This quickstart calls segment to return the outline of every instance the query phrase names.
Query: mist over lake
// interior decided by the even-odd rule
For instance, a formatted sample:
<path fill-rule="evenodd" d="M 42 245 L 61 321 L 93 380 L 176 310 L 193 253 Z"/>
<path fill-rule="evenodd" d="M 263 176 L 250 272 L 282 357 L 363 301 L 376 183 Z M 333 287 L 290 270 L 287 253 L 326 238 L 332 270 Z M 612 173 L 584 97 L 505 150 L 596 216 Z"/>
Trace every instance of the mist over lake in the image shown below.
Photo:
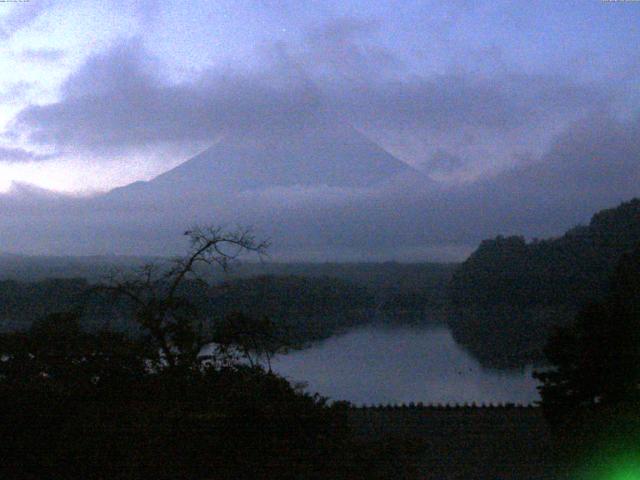
<path fill-rule="evenodd" d="M 531 376 L 531 369 L 500 371 L 483 368 L 472 356 L 456 343 L 446 327 L 396 327 L 368 326 L 337 336 L 332 337 L 309 348 L 276 357 L 273 362 L 273 369 L 293 382 L 307 382 L 307 391 L 317 392 L 334 400 L 347 400 L 355 404 L 376 404 L 422 402 L 426 404 L 475 402 L 476 404 L 510 402 L 528 404 L 538 399 L 536 388 L 537 383 Z"/>

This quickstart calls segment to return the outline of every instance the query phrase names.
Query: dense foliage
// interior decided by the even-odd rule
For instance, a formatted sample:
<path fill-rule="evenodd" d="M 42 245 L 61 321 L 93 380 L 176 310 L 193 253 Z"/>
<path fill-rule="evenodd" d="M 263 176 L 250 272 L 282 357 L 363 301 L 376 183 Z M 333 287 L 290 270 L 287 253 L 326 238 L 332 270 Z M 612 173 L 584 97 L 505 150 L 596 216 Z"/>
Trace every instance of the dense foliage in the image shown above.
<path fill-rule="evenodd" d="M 407 310 L 422 310 L 442 307 L 446 300 L 448 283 L 457 265 L 446 263 L 405 263 L 393 262 L 371 263 L 328 263 L 275 263 L 258 266 L 258 265 L 245 264 L 236 270 L 235 274 L 246 278 L 265 275 L 283 277 L 289 276 L 313 278 L 332 278 L 364 288 L 375 300 L 375 304 L 384 310 L 390 311 Z"/>
<path fill-rule="evenodd" d="M 634 251 L 621 257 L 612 279 L 610 292 L 603 301 L 590 304 L 581 310 L 571 324 L 557 329 L 551 336 L 545 351 L 551 368 L 534 374 L 542 383 L 540 390 L 542 408 L 559 441 L 563 455 L 575 471 L 578 478 L 607 478 L 614 473 L 622 475 L 621 471 L 636 472 L 640 464 L 640 243 Z"/>
<path fill-rule="evenodd" d="M 572 324 L 556 329 L 545 350 L 548 360 L 554 368 L 536 375 L 543 383 L 541 390 L 542 403 L 550 417 L 560 417 L 583 407 L 591 407 L 640 400 L 640 244 L 637 249 L 621 258 L 612 280 L 611 292 L 603 302 L 590 304 L 579 312 Z"/>
<path fill-rule="evenodd" d="M 84 294 L 88 287 L 88 283 L 82 279 L 52 279 L 35 282 L 19 282 L 12 280 L 0 281 L 0 326 L 5 329 L 26 324 L 27 325 L 51 312 L 72 310 L 81 306 L 84 300 Z"/>
<path fill-rule="evenodd" d="M 456 264 L 431 263 L 418 263 L 410 264 L 393 262 L 375 263 L 289 263 L 267 262 L 262 263 L 246 261 L 235 265 L 231 271 L 224 274 L 214 271 L 199 271 L 208 282 L 213 284 L 241 279 L 260 277 L 281 277 L 330 278 L 361 287 L 374 296 L 376 305 L 388 310 L 418 310 L 442 306 L 446 299 L 446 289 Z M 103 281 L 114 269 L 125 270 L 137 269 L 150 262 L 162 263 L 163 259 L 138 257 L 34 257 L 0 254 L 0 286 L 4 280 L 11 280 L 25 284 L 52 279 L 85 279 L 91 284 Z"/>
<path fill-rule="evenodd" d="M 231 312 L 240 312 L 253 317 L 267 317 L 287 330 L 292 343 L 301 346 L 308 342 L 325 338 L 349 328 L 369 322 L 373 319 L 375 307 L 374 297 L 369 290 L 349 282 L 333 278 L 319 277 L 315 278 L 292 276 L 260 276 L 251 278 L 233 280 L 213 289 L 208 298 L 208 310 L 212 318 L 223 318 Z"/>
<path fill-rule="evenodd" d="M 190 316 L 197 312 L 201 322 L 208 328 L 232 313 L 242 313 L 257 317 L 265 316 L 285 327 L 298 345 L 325 338 L 349 328 L 383 318 L 396 319 L 403 313 L 402 322 L 409 320 L 423 322 L 425 309 L 441 308 L 444 301 L 444 290 L 453 269 L 447 265 L 405 265 L 393 264 L 323 264 L 313 265 L 291 264 L 275 264 L 269 267 L 275 274 L 245 276 L 258 272 L 256 264 L 236 267 L 225 281 L 213 280 L 205 283 L 190 278 L 182 282 L 177 293 L 191 305 Z M 133 319 L 136 307 L 128 300 L 98 293 L 93 284 L 83 279 L 59 278 L 30 282 L 8 280 L 0 281 L 0 330 L 23 329 L 49 312 L 77 310 L 82 312 L 83 324 L 94 329 L 106 323 L 114 328 L 133 332 L 139 330 Z M 123 273 L 140 271 L 132 266 Z M 325 271 L 337 276 L 324 276 Z"/>
<path fill-rule="evenodd" d="M 542 349 L 551 327 L 569 322 L 580 308 L 587 303 L 603 299 L 608 293 L 608 280 L 621 256 L 634 248 L 640 240 L 640 199 L 635 199 L 612 209 L 596 213 L 588 226 L 574 228 L 559 238 L 527 242 L 521 237 L 500 237 L 482 242 L 478 249 L 454 273 L 450 286 L 450 300 L 453 306 L 454 320 L 452 324 L 454 336 L 490 365 L 515 366 L 534 360 L 542 360 Z"/>
<path fill-rule="evenodd" d="M 300 478 L 322 474 L 332 476 L 333 460 L 341 458 L 345 440 L 345 416 L 342 406 L 328 407 L 321 398 L 300 394 L 284 380 L 257 367 L 236 366 L 150 370 L 146 365 L 147 352 L 144 344 L 110 332 L 89 333 L 81 329 L 74 315 L 52 315 L 44 321 L 36 323 L 29 331 L 3 335 L 0 342 L 3 359 L 0 363 L 0 424 L 2 467 L 7 478 L 103 478 Z"/>

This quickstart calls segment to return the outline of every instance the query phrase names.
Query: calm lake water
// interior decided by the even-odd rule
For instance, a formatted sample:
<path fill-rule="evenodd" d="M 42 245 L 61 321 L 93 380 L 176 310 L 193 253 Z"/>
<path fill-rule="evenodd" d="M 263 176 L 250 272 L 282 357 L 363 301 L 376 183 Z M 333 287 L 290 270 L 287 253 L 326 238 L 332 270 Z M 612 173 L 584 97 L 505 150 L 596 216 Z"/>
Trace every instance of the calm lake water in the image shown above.
<path fill-rule="evenodd" d="M 536 388 L 537 383 L 531 376 L 531 369 L 509 372 L 483 369 L 472 356 L 456 344 L 446 327 L 417 328 L 413 327 L 367 327 L 351 331 L 343 335 L 332 337 L 307 349 L 279 356 L 273 360 L 273 369 L 293 382 L 306 382 L 308 391 L 317 392 L 334 400 L 347 400 L 356 404 L 403 403 L 415 402 L 432 403 L 487 403 L 510 402 L 526 404 L 538 399 Z"/>

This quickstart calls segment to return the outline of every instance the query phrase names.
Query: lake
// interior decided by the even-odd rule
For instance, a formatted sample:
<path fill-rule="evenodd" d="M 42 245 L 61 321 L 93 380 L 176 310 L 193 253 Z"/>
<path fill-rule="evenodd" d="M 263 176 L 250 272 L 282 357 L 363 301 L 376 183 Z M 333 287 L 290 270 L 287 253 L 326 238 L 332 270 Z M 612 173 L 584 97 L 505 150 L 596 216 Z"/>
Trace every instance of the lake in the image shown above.
<path fill-rule="evenodd" d="M 385 327 L 371 326 L 350 331 L 313 345 L 309 348 L 276 357 L 272 362 L 273 370 L 294 382 L 307 382 L 307 391 L 316 392 L 333 400 L 347 400 L 359 405 L 419 402 L 427 404 L 466 403 L 500 403 L 509 402 L 527 404 L 539 399 L 536 387 L 537 381 L 532 378 L 530 368 L 519 371 L 500 371 L 483 368 L 472 356 L 456 343 L 446 327 Z"/>

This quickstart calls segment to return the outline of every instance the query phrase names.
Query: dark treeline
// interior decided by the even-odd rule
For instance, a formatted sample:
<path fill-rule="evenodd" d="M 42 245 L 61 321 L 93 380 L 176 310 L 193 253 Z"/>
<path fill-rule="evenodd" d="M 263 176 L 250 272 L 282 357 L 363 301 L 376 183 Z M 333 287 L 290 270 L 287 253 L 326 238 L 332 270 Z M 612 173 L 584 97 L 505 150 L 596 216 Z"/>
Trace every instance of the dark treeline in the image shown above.
<path fill-rule="evenodd" d="M 333 278 L 366 288 L 375 298 L 376 303 L 386 310 L 415 310 L 427 307 L 441 307 L 446 300 L 447 284 L 458 264 L 448 263 L 414 263 L 410 264 L 394 262 L 372 263 L 303 263 L 251 262 L 237 263 L 228 273 L 204 271 L 203 275 L 213 283 L 218 283 L 238 279 L 267 276 L 284 277 L 291 276 L 313 278 Z M 56 278 L 67 279 L 85 278 L 89 283 L 101 282 L 115 269 L 124 270 L 139 268 L 148 263 L 166 262 L 167 259 L 144 257 L 96 256 L 88 257 L 38 257 L 0 254 L 0 282 L 6 280 L 28 283 Z"/>
<path fill-rule="evenodd" d="M 196 306 L 200 316 L 210 324 L 232 312 L 240 312 L 256 317 L 266 316 L 286 327 L 300 344 L 324 338 L 352 327 L 375 321 L 425 321 L 424 311 L 441 309 L 446 299 L 446 287 L 454 268 L 446 264 L 275 264 L 243 263 L 234 267 L 228 275 L 206 273 L 207 285 L 197 281 L 186 281 L 180 288 L 180 293 Z M 101 277 L 94 275 L 87 278 L 70 278 L 69 274 L 78 272 L 73 263 L 49 259 L 32 260 L 22 275 L 39 269 L 44 273 L 53 261 L 60 267 L 53 270 L 64 277 L 33 281 L 17 280 L 0 280 L 0 330 L 25 329 L 33 322 L 51 312 L 75 310 L 82 313 L 84 324 L 93 328 L 106 324 L 119 329 L 136 329 L 130 321 L 131 309 L 123 299 L 116 301 L 97 294 L 94 288 L 99 278 L 107 278 L 114 265 L 100 264 Z M 130 263 L 116 264 L 122 272 L 134 272 L 143 265 L 139 259 Z M 20 272 L 16 265 L 10 272 Z"/>
<path fill-rule="evenodd" d="M 372 263 L 271 263 L 262 265 L 254 264 L 244 264 L 233 270 L 232 275 L 246 277 L 260 275 L 319 277 L 335 278 L 366 288 L 375 299 L 376 305 L 387 311 L 408 310 L 419 310 L 442 307 L 446 303 L 448 283 L 458 265 L 451 263 L 404 263 L 394 262 Z"/>
<path fill-rule="evenodd" d="M 315 278 L 295 276 L 260 276 L 233 280 L 220 285 L 212 290 L 206 298 L 207 305 L 202 310 L 209 312 L 210 318 L 222 318 L 230 312 L 241 312 L 251 317 L 267 317 L 287 330 L 288 336 L 294 345 L 301 346 L 309 342 L 323 339 L 350 328 L 370 322 L 375 316 L 375 296 L 369 289 L 336 278 L 320 277 Z"/>
<path fill-rule="evenodd" d="M 82 257 L 66 256 L 35 256 L 0 253 L 0 280 L 13 280 L 23 282 L 29 282 L 40 281 L 52 278 L 83 278 L 92 283 L 100 281 L 116 268 L 121 269 L 135 268 L 150 263 L 154 263 L 161 259 L 154 257 L 112 256 L 86 256 Z"/>
<path fill-rule="evenodd" d="M 487 241 L 455 272 L 452 265 L 355 264 L 275 265 L 267 275 L 255 264 L 239 268 L 233 276 L 205 275 L 189 259 L 197 259 L 207 267 L 227 265 L 227 258 L 211 247 L 221 242 L 238 243 L 251 252 L 264 248 L 245 233 L 224 237 L 218 229 L 190 231 L 193 253 L 171 264 L 163 260 L 153 268 L 130 263 L 103 283 L 80 278 L 62 278 L 25 282 L 6 280 L 0 281 L 0 318 L 6 331 L 0 334 L 0 426 L 2 467 L 11 478 L 94 478 L 168 478 L 374 478 L 389 475 L 393 458 L 406 458 L 412 439 L 391 443 L 361 442 L 350 429 L 348 404 L 329 405 L 322 397 L 306 394 L 269 370 L 271 356 L 367 322 L 392 310 L 421 311 L 441 308 L 452 313 L 453 335 L 487 365 L 512 366 L 542 359 L 541 351 L 554 326 L 569 325 L 578 310 L 577 323 L 560 331 L 546 352 L 558 370 L 538 375 L 547 383 L 542 390 L 544 410 L 562 415 L 586 404 L 589 413 L 610 398 L 617 409 L 621 398 L 638 398 L 638 265 L 640 238 L 640 200 L 596 214 L 589 226 L 575 228 L 560 238 L 528 243 L 518 236 Z M 416 403 L 399 411 L 426 410 Z M 204 346 L 213 346 L 212 354 L 200 355 Z M 579 419 L 580 425 L 596 425 Z"/>
<path fill-rule="evenodd" d="M 33 282 L 22 282 L 11 280 L 0 281 L 0 329 L 4 331 L 28 327 L 31 323 L 42 318 L 53 312 L 68 311 L 80 308 L 86 301 L 86 294 L 89 284 L 85 279 L 50 279 Z"/>
<path fill-rule="evenodd" d="M 453 307 L 451 324 L 456 340 L 465 345 L 486 364 L 500 367 L 519 366 L 527 362 L 543 360 L 542 350 L 552 326 L 568 323 L 585 303 L 601 300 L 608 292 L 610 276 L 622 255 L 632 250 L 640 241 L 640 200 L 634 199 L 615 208 L 602 211 L 594 215 L 589 225 L 573 228 L 560 238 L 528 242 L 522 237 L 501 237 L 483 241 L 475 252 L 455 271 L 450 286 L 450 301 Z"/>
<path fill-rule="evenodd" d="M 539 388 L 543 412 L 558 441 L 558 449 L 565 463 L 576 473 L 570 478 L 611 478 L 614 471 L 617 478 L 634 478 L 640 469 L 640 243 L 637 248 L 621 257 L 611 277 L 607 295 L 601 300 L 588 302 L 568 325 L 556 328 L 551 334 L 545 350 L 549 366 L 543 371 L 538 371 L 533 374 L 543 384 Z M 589 477 L 583 477 L 584 466 L 589 465 Z"/>

